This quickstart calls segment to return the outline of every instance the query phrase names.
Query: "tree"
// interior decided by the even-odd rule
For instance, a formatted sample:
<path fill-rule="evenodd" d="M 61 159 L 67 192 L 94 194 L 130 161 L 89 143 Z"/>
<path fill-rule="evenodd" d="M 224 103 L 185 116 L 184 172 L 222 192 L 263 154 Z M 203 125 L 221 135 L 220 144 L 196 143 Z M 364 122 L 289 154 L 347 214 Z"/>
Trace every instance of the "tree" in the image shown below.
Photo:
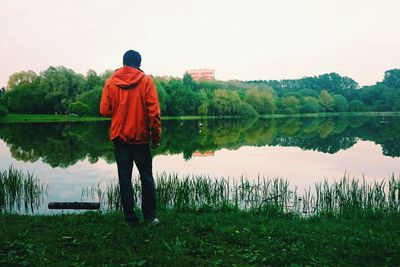
<path fill-rule="evenodd" d="M 41 77 L 40 81 L 39 88 L 45 92 L 46 92 L 45 98 L 49 101 L 52 110 L 57 112 L 62 113 L 68 109 L 69 104 L 73 102 L 78 94 L 84 91 L 85 85 L 85 80 L 83 75 L 77 74 L 73 71 L 62 66 L 58 67 L 49 67 L 48 69 L 41 73 Z"/>
<path fill-rule="evenodd" d="M 302 103 L 303 101 L 300 111 L 302 113 L 316 113 L 320 112 L 321 108 L 319 101 L 316 97 L 309 96 L 305 96 L 307 97 L 304 97 Z"/>
<path fill-rule="evenodd" d="M 90 112 L 90 107 L 86 104 L 80 101 L 78 101 L 71 103 L 69 106 L 69 111 L 70 113 L 79 115 L 80 117 L 86 115 L 88 115 Z"/>
<path fill-rule="evenodd" d="M 5 117 L 8 113 L 8 109 L 5 107 L 1 105 L 0 106 L 0 118 L 3 117 Z"/>
<path fill-rule="evenodd" d="M 335 104 L 334 99 L 329 93 L 327 90 L 322 90 L 319 97 L 320 103 L 323 108 L 327 111 L 333 111 L 334 107 Z"/>
<path fill-rule="evenodd" d="M 195 90 L 197 86 L 195 82 L 190 74 L 186 72 L 183 77 L 183 85 L 188 88 L 192 90 Z"/>
<path fill-rule="evenodd" d="M 6 88 L 9 90 L 23 83 L 28 84 L 34 83 L 33 82 L 34 80 L 38 78 L 37 74 L 31 70 L 27 70 L 29 71 L 25 71 L 17 72 L 13 74 L 9 77 L 8 83 Z"/>
<path fill-rule="evenodd" d="M 265 90 L 253 89 L 251 89 L 246 92 L 245 96 L 244 101 L 251 105 L 257 113 L 262 114 L 270 114 L 275 112 L 276 108 L 273 96 L 269 91 Z"/>
<path fill-rule="evenodd" d="M 215 90 L 213 95 L 211 107 L 212 113 L 214 115 L 238 115 L 240 107 L 241 101 L 238 93 L 234 91 L 228 91 L 224 89 L 218 89 L 216 90 Z"/>
<path fill-rule="evenodd" d="M 396 88 L 400 88 L 400 69 L 392 69 L 387 71 L 386 72 L 385 70 L 383 83 L 387 85 L 389 87 Z"/>
<path fill-rule="evenodd" d="M 197 112 L 198 115 L 203 116 L 208 115 L 209 107 L 210 104 L 209 101 L 206 91 L 203 89 L 202 89 L 198 92 L 199 106 Z"/>
<path fill-rule="evenodd" d="M 77 100 L 84 103 L 89 106 L 89 111 L 88 115 L 96 116 L 99 115 L 100 103 L 103 87 L 101 86 L 97 86 L 92 89 L 88 91 L 86 91 L 77 96 L 76 99 Z"/>
<path fill-rule="evenodd" d="M 241 102 L 239 108 L 239 115 L 247 117 L 254 117 L 258 116 L 258 114 L 256 110 L 249 104 L 245 102 Z"/>
<path fill-rule="evenodd" d="M 173 79 L 169 81 L 168 86 L 169 95 L 170 97 L 167 106 L 167 110 L 170 115 L 195 115 L 199 106 L 199 102 L 197 94 L 191 90 L 183 86 L 182 80 Z"/>
<path fill-rule="evenodd" d="M 348 102 L 346 98 L 342 95 L 338 94 L 334 94 L 336 95 L 333 95 L 334 102 L 334 106 L 333 111 L 338 112 L 343 112 L 347 110 L 348 106 Z"/>
<path fill-rule="evenodd" d="M 104 83 L 101 77 L 99 77 L 95 71 L 90 69 L 91 70 L 88 70 L 85 77 L 86 83 L 86 90 L 91 90 L 98 87 L 103 87 L 104 85 Z"/>
<path fill-rule="evenodd" d="M 354 112 L 358 112 L 367 111 L 367 107 L 366 106 L 362 101 L 358 100 L 353 100 L 349 102 L 349 105 L 348 110 Z"/>
<path fill-rule="evenodd" d="M 300 109 L 300 101 L 297 97 L 289 95 L 290 96 L 286 96 L 282 97 L 280 105 L 280 109 L 282 113 L 289 114 L 294 114 L 299 113 Z"/>
<path fill-rule="evenodd" d="M 166 113 L 167 109 L 167 104 L 169 100 L 169 96 L 164 88 L 162 84 L 159 79 L 154 79 L 154 81 L 157 91 L 159 98 L 161 113 L 164 114 Z"/>

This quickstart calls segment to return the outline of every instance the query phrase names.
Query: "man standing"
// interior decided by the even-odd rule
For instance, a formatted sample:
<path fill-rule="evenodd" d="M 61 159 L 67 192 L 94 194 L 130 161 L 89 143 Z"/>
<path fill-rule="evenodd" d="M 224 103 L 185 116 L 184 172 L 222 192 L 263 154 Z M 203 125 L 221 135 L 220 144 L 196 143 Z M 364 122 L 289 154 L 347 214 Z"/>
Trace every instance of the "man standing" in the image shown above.
<path fill-rule="evenodd" d="M 133 164 L 135 163 L 139 171 L 142 189 L 142 210 L 144 219 L 154 225 L 160 223 L 156 216 L 156 201 L 155 186 L 152 171 L 152 158 L 150 152 L 149 143 L 152 142 L 152 148 L 158 148 L 161 136 L 160 107 L 157 92 L 152 78 L 144 73 L 140 68 L 141 62 L 141 56 L 137 51 L 129 50 L 123 55 L 123 67 L 116 70 L 106 82 L 103 91 L 100 106 L 100 113 L 104 116 L 111 116 L 110 139 L 114 143 L 115 155 L 117 164 L 121 198 L 125 219 L 128 223 L 134 226 L 138 225 L 139 220 L 134 211 L 134 204 L 132 184 L 132 172 Z"/>

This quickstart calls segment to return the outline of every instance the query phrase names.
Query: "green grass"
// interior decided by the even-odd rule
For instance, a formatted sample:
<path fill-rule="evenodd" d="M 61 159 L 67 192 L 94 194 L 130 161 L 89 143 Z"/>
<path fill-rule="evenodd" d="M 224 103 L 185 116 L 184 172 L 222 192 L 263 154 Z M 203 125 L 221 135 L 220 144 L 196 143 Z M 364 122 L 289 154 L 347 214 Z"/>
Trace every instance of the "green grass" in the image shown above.
<path fill-rule="evenodd" d="M 80 121 L 85 122 L 96 121 L 109 120 L 109 118 L 101 117 L 81 117 L 74 115 L 67 115 L 45 114 L 8 114 L 8 115 L 2 118 L 0 118 L 0 123 L 26 123 L 49 122 L 73 122 Z"/>
<path fill-rule="evenodd" d="M 238 181 L 234 179 L 212 178 L 208 176 L 198 175 L 185 176 L 181 177 L 174 173 L 170 174 L 163 173 L 155 176 L 158 207 L 167 210 L 185 211 L 190 210 L 211 210 L 215 211 L 232 210 L 260 211 L 274 213 L 278 212 L 309 215 L 328 214 L 337 215 L 358 212 L 400 212 L 400 178 L 393 177 L 378 182 L 368 183 L 364 180 L 352 179 L 346 176 L 339 180 L 330 183 L 325 180 L 318 183 L 301 193 L 297 192 L 297 187 L 290 185 L 287 180 L 280 178 L 271 179 L 260 177 L 254 180 L 242 177 Z M 112 180 L 104 184 L 98 184 L 82 190 L 82 200 L 99 200 L 104 208 L 111 211 L 121 210 L 119 187 L 118 181 Z M 133 180 L 133 189 L 135 202 L 138 209 L 140 206 L 141 194 L 140 181 L 136 176 Z"/>
<path fill-rule="evenodd" d="M 24 209 L 26 213 L 35 211 L 41 205 L 48 190 L 48 187 L 40 183 L 40 180 L 31 173 L 24 173 L 16 169 L 11 165 L 8 170 L 0 171 L 0 215 L 2 211 L 20 211 Z"/>
<path fill-rule="evenodd" d="M 341 217 L 317 216 L 308 219 L 280 214 L 269 216 L 263 213 L 238 212 L 183 212 L 162 212 L 158 214 L 162 225 L 154 227 L 142 225 L 137 228 L 131 228 L 123 222 L 122 213 L 91 213 L 76 215 L 34 216 L 10 215 L 6 214 L 0 215 L 0 266 L 7 266 L 400 266 L 400 213 L 381 214 L 367 213 L 362 216 Z"/>
<path fill-rule="evenodd" d="M 87 116 L 81 117 L 74 115 L 66 115 L 44 114 L 15 114 L 11 113 L 6 116 L 0 119 L 0 123 L 19 123 L 56 122 L 78 122 L 76 121 L 84 122 L 99 121 L 110 120 L 110 118 L 103 117 L 99 116 Z M 344 112 L 340 113 L 323 113 L 301 114 L 276 114 L 260 115 L 259 118 L 275 118 L 298 117 L 310 117 L 333 116 L 391 116 L 396 116 L 400 115 L 400 112 Z M 162 116 L 162 120 L 194 120 L 205 119 L 228 118 L 242 118 L 239 116 Z"/>

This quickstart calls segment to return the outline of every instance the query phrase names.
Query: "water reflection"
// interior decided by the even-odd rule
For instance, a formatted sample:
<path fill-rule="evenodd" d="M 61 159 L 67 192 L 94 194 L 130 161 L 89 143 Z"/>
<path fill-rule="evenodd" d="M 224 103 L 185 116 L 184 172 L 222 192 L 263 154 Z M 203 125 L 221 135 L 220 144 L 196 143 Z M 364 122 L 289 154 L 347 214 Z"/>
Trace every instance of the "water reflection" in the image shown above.
<path fill-rule="evenodd" d="M 341 117 L 295 118 L 277 119 L 236 119 L 169 121 L 163 121 L 163 138 L 160 148 L 155 151 L 155 155 L 167 155 L 183 153 L 184 159 L 189 159 L 194 156 L 213 156 L 214 151 L 224 149 L 237 149 L 243 146 L 271 146 L 298 147 L 304 150 L 313 150 L 333 154 L 341 150 L 345 150 L 355 145 L 358 140 L 365 140 L 374 142 L 382 147 L 382 153 L 387 156 L 400 157 L 400 138 L 398 134 L 400 130 L 400 117 L 368 117 L 364 116 L 350 117 Z M 60 167 L 65 168 L 87 158 L 90 163 L 96 163 L 100 158 L 109 163 L 115 162 L 112 146 L 108 139 L 108 132 L 109 122 L 97 122 L 95 123 L 66 123 L 26 124 L 2 124 L 0 130 L 0 138 L 5 141 L 10 150 L 12 157 L 20 161 L 29 162 L 34 162 L 39 159 L 53 167 Z"/>

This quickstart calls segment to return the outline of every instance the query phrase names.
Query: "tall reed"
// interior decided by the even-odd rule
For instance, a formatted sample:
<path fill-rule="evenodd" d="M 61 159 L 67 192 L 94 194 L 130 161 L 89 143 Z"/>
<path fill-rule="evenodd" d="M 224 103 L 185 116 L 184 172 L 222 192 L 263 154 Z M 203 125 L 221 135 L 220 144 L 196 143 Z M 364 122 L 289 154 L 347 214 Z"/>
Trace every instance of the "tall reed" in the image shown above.
<path fill-rule="evenodd" d="M 40 180 L 31 173 L 27 172 L 26 174 L 16 169 L 11 165 L 8 170 L 0 171 L 0 212 L 5 211 L 19 211 L 23 208 L 25 212 L 32 212 L 40 207 L 44 200 L 44 196 L 47 195 L 48 187 L 40 183 Z"/>
<path fill-rule="evenodd" d="M 156 175 L 156 190 L 159 209 L 194 210 L 208 209 L 217 210 L 230 209 L 253 210 L 274 210 L 280 212 L 289 212 L 305 214 L 331 213 L 338 214 L 351 211 L 400 211 L 400 178 L 391 177 L 388 181 L 384 180 L 368 184 L 363 177 L 362 183 L 356 179 L 350 179 L 346 175 L 338 181 L 330 183 L 326 180 L 315 184 L 314 188 L 310 187 L 300 196 L 297 191 L 297 187 L 291 189 L 287 180 L 280 178 L 272 179 L 261 177 L 252 180 L 243 176 L 238 180 L 231 178 L 215 178 L 205 175 L 193 175 L 179 176 L 175 173 L 169 174 L 164 173 Z M 98 184 L 89 189 L 82 190 L 84 196 L 98 199 L 107 210 L 121 210 L 119 186 L 117 181 L 111 181 L 104 185 Z M 141 199 L 140 179 L 136 177 L 133 180 L 133 189 L 136 208 L 140 207 Z"/>

